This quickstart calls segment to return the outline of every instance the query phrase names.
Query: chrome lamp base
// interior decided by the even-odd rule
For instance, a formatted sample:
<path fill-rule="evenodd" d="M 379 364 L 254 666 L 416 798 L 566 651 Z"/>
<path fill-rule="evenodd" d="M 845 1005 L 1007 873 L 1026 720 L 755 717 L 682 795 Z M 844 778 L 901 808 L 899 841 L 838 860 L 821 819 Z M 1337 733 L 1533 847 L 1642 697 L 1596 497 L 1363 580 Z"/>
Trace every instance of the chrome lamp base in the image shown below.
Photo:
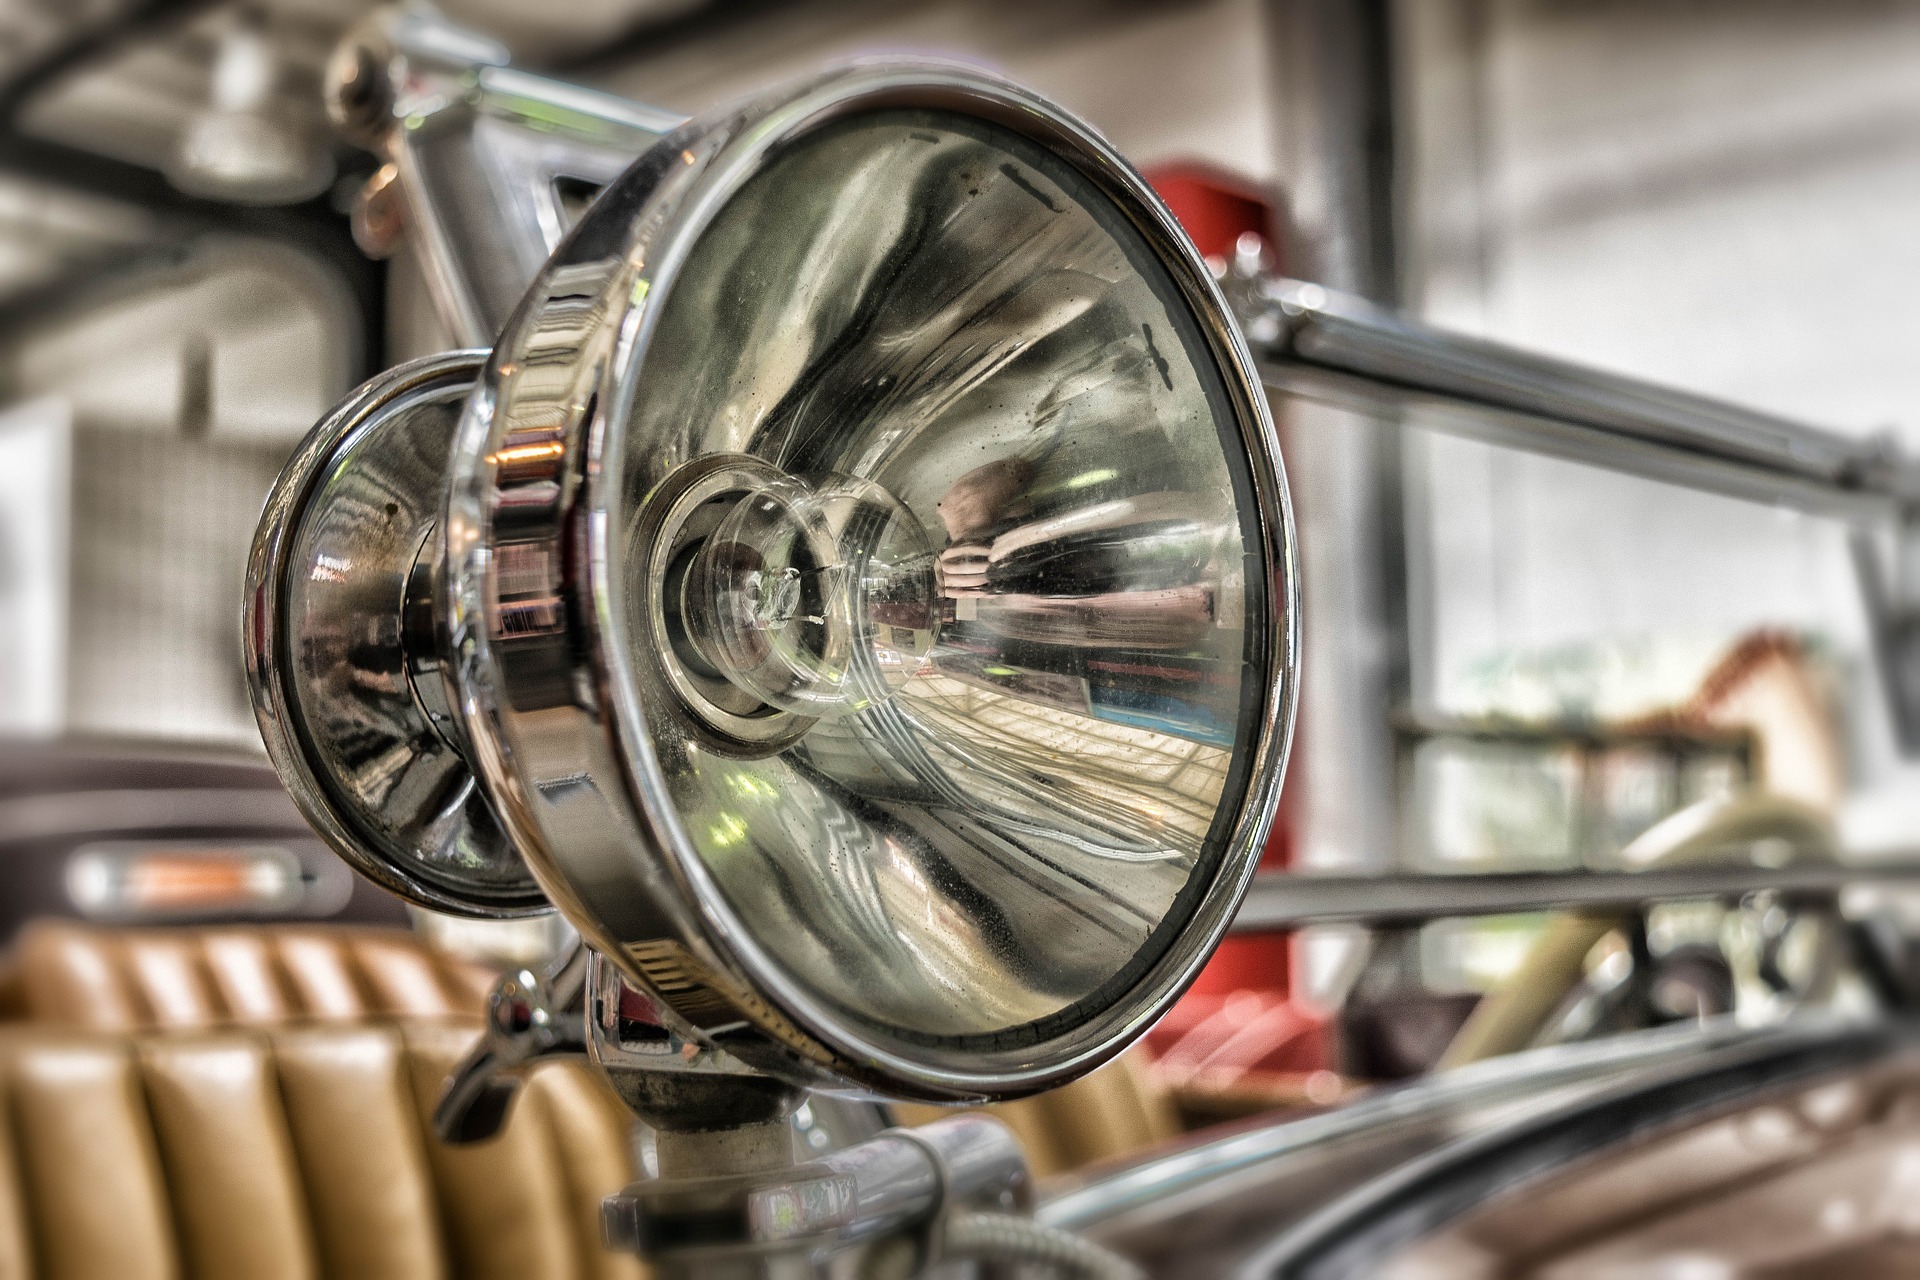
<path fill-rule="evenodd" d="M 441 1140 L 458 1145 L 492 1138 L 504 1122 L 520 1079 L 539 1062 L 558 1057 L 589 1058 L 652 1136 L 657 1171 L 603 1202 L 603 1233 L 609 1249 L 639 1254 L 663 1277 L 778 1277 L 811 1275 L 829 1259 L 855 1249 L 885 1255 L 879 1274 L 916 1275 L 949 1254 L 947 1225 L 958 1215 L 1013 1217 L 1025 1225 L 997 1224 L 996 1240 L 1046 1232 L 1030 1223 L 1031 1179 L 1019 1142 L 999 1120 L 963 1113 L 914 1130 L 876 1129 L 881 1109 L 857 1104 L 836 1109 L 841 1133 L 821 1133 L 817 1146 L 852 1141 L 815 1158 L 800 1157 L 793 1114 L 809 1099 L 805 1090 L 756 1071 L 725 1054 L 681 1040 L 652 1016 L 652 1001 L 576 938 L 540 975 L 526 970 L 503 977 L 490 996 L 487 1033 L 449 1080 L 433 1119 Z"/>

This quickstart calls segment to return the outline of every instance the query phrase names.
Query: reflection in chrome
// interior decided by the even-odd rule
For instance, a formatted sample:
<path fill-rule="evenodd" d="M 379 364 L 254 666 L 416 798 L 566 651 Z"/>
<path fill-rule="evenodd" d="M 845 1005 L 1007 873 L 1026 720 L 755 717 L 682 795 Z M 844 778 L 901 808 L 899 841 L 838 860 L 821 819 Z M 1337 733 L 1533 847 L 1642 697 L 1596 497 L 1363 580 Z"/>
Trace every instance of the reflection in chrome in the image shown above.
<path fill-rule="evenodd" d="M 713 220 L 657 314 L 625 435 L 606 461 L 622 468 L 628 564 L 669 568 L 624 579 L 630 634 L 666 640 L 636 646 L 662 677 L 649 718 L 669 787 L 688 834 L 733 908 L 798 981 L 846 1015 L 922 1038 L 1000 1036 L 1118 993 L 1180 926 L 1221 850 L 1215 824 L 1238 809 L 1259 701 L 1263 580 L 1245 569 L 1258 555 L 1237 422 L 1188 306 L 1108 200 L 1058 159 L 1004 129 L 932 111 L 885 111 L 832 124 L 774 158 Z M 797 716 L 782 735 L 712 735 L 727 721 L 685 701 L 701 674 L 723 677 L 767 714 Z M 688 487 L 722 456 L 740 457 L 740 491 Z M 859 494 L 864 518 L 827 518 L 832 494 Z M 699 491 L 720 509 L 702 523 L 686 515 L 684 494 Z M 660 544 L 698 523 L 707 540 L 668 555 Z"/>
<path fill-rule="evenodd" d="M 1038 800 L 1033 781 L 1068 751 L 1079 756 L 1079 767 L 1073 777 L 1056 779 L 1048 797 L 1074 821 L 1102 825 L 1133 842 L 1150 857 L 1192 857 L 1204 840 L 1225 786 L 1231 752 L 1170 734 L 1110 722 L 937 675 L 914 685 L 916 724 L 928 736 L 940 741 L 972 768 L 996 770 L 998 780 Z M 1132 861 L 1134 854 L 1117 842 L 1091 851 Z M 968 751 L 970 741 L 991 749 Z"/>

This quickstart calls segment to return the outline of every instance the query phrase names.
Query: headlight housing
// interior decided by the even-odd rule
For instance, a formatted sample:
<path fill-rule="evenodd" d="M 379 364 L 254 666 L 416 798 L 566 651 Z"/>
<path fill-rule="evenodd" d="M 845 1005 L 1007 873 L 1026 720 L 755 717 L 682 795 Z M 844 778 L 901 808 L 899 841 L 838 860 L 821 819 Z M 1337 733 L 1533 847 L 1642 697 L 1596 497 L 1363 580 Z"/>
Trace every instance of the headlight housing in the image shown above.
<path fill-rule="evenodd" d="M 330 838 L 400 892 L 486 914 L 527 909 L 529 876 L 593 944 L 657 999 L 676 1030 L 786 1078 L 939 1100 L 1012 1095 L 1064 1082 L 1131 1043 L 1185 986 L 1222 935 L 1264 844 L 1292 723 L 1299 618 L 1292 527 L 1274 433 L 1252 365 L 1206 268 L 1159 202 L 1100 138 L 1039 98 L 969 69 L 895 62 L 852 67 L 680 129 L 600 195 L 536 280 L 466 397 L 456 430 L 394 425 L 404 393 L 375 395 L 307 451 L 270 509 L 255 562 L 253 669 L 269 745 L 306 780 Z M 376 605 L 327 613 L 309 601 L 324 539 L 303 532 L 375 518 L 348 477 L 409 446 L 408 559 L 398 532 L 342 574 L 395 613 L 380 665 L 393 728 L 363 745 L 393 776 L 461 760 L 486 806 L 454 823 L 372 821 L 394 807 L 301 726 L 335 703 L 310 637 L 329 628 L 372 629 Z M 413 518 L 440 451 L 439 513 L 429 532 Z"/>

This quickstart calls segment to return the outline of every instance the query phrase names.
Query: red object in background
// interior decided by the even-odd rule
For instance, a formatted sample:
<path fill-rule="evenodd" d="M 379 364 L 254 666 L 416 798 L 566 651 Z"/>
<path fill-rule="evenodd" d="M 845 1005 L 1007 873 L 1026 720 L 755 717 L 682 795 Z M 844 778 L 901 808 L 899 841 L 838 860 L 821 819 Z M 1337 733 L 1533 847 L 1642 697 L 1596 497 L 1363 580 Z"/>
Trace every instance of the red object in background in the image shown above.
<path fill-rule="evenodd" d="M 1249 1078 L 1305 1075 L 1327 1069 L 1336 1056 L 1333 1021 L 1327 1012 L 1298 1002 L 1281 992 L 1248 989 L 1226 995 L 1188 994 L 1162 1022 L 1149 1042 L 1155 1053 L 1155 1069 L 1172 1085 L 1203 1081 L 1215 1086 L 1228 1086 Z"/>
<path fill-rule="evenodd" d="M 1147 168 L 1142 174 L 1169 208 L 1204 256 L 1230 258 L 1240 235 L 1251 230 L 1266 240 L 1271 250 L 1278 250 L 1276 209 L 1270 197 L 1257 183 L 1201 162 L 1176 162 Z"/>
<path fill-rule="evenodd" d="M 1259 1071 L 1311 1072 L 1332 1067 L 1336 1054 L 1328 1015 L 1292 999 L 1290 934 L 1233 936 L 1224 940 L 1187 995 L 1148 1036 L 1149 1046 L 1170 1072 L 1177 1074 Z M 1273 200 L 1257 183 L 1201 162 L 1178 162 L 1147 168 L 1143 174 L 1205 256 L 1230 259 L 1240 236 L 1251 231 L 1267 241 L 1272 261 L 1278 261 L 1277 211 Z M 1280 805 L 1261 863 L 1263 869 L 1285 868 L 1293 862 L 1301 752 L 1297 736 Z"/>

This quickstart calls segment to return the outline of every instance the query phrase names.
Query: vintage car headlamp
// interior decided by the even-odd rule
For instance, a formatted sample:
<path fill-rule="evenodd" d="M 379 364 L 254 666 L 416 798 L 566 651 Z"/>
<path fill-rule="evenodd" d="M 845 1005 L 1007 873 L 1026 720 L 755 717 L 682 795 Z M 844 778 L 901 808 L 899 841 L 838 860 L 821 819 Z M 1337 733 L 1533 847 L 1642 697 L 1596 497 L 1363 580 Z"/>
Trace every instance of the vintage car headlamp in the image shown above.
<path fill-rule="evenodd" d="M 1130 1043 L 1184 987 L 1223 934 L 1263 845 L 1292 723 L 1298 618 L 1292 527 L 1272 426 L 1249 359 L 1205 266 L 1157 200 L 1102 140 L 1043 101 L 975 71 L 898 62 L 856 66 L 678 130 L 605 190 L 543 269 L 482 369 L 460 354 L 385 374 L 315 434 L 271 502 L 253 564 L 249 633 L 257 704 L 270 747 L 321 830 L 387 886 L 442 908 L 503 915 L 551 901 L 688 1036 L 788 1079 L 936 1099 L 1008 1096 L 1064 1082 Z"/>

